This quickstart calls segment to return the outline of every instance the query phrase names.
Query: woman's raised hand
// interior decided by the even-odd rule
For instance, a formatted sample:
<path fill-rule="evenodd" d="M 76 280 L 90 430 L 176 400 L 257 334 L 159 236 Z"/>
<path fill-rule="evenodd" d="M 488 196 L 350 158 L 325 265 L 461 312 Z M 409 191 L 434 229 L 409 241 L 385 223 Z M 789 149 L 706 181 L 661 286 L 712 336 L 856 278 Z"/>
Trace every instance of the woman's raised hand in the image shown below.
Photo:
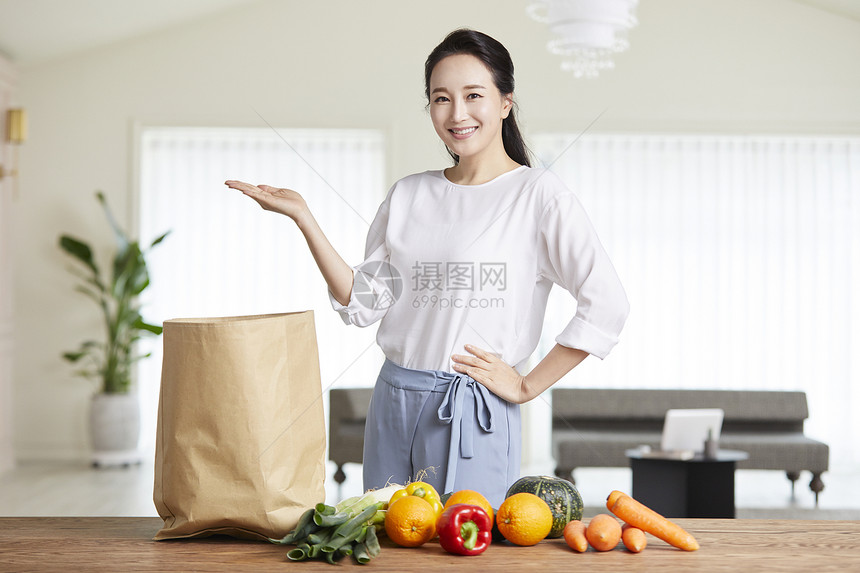
<path fill-rule="evenodd" d="M 283 214 L 294 220 L 308 243 L 311 253 L 336 300 L 345 305 L 349 304 L 353 283 L 353 270 L 343 260 L 333 247 L 314 218 L 301 194 L 291 190 L 262 185 L 257 186 L 239 181 L 230 180 L 225 183 L 228 187 L 238 190 L 255 200 L 263 209 Z"/>
<path fill-rule="evenodd" d="M 229 187 L 240 191 L 257 202 L 263 209 L 285 215 L 296 221 L 308 211 L 307 204 L 300 194 L 290 189 L 277 188 L 266 185 L 254 185 L 239 181 L 229 180 L 224 183 Z"/>

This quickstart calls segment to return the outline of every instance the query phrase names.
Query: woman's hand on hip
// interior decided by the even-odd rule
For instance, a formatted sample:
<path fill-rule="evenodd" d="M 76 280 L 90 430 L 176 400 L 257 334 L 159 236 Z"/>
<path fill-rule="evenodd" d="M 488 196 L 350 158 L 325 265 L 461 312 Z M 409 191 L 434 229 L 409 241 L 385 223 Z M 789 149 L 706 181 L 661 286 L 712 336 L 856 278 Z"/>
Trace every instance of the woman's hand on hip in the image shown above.
<path fill-rule="evenodd" d="M 519 404 L 529 401 L 534 397 L 529 391 L 525 376 L 520 375 L 514 368 L 503 361 L 495 355 L 483 349 L 466 344 L 464 349 L 472 355 L 452 355 L 453 369 L 458 372 L 468 375 L 483 385 L 489 390 L 506 401 Z"/>
<path fill-rule="evenodd" d="M 285 215 L 297 222 L 308 212 L 307 204 L 300 194 L 290 189 L 278 188 L 266 185 L 254 185 L 239 181 L 229 180 L 224 183 L 229 187 L 240 191 L 257 202 L 263 209 Z"/>

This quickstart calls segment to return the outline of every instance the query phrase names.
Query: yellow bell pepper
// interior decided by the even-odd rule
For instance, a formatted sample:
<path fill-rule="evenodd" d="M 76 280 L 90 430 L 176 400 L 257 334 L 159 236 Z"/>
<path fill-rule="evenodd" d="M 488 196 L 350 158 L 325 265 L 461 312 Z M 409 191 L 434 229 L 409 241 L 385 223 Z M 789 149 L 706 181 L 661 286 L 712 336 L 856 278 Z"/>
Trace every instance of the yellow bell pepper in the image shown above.
<path fill-rule="evenodd" d="M 396 491 L 389 500 L 389 506 L 402 497 L 410 496 L 415 496 L 423 498 L 432 506 L 437 517 L 440 516 L 444 508 L 441 502 L 440 496 L 433 486 L 425 482 L 417 481 L 409 484 L 404 488 Z"/>

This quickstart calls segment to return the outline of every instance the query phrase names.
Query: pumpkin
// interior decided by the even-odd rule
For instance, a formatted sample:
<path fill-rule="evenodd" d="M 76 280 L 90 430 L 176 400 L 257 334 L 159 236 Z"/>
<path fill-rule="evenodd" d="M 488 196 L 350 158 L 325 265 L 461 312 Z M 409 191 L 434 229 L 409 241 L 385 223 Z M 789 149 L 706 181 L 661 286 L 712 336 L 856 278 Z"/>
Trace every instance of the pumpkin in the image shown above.
<path fill-rule="evenodd" d="M 506 498 L 517 493 L 527 492 L 535 494 L 546 502 L 553 515 L 553 526 L 547 538 L 557 538 L 562 536 L 564 529 L 568 522 L 582 519 L 583 505 L 582 499 L 576 487 L 569 481 L 562 478 L 547 476 L 527 476 L 519 479 L 507 490 Z"/>

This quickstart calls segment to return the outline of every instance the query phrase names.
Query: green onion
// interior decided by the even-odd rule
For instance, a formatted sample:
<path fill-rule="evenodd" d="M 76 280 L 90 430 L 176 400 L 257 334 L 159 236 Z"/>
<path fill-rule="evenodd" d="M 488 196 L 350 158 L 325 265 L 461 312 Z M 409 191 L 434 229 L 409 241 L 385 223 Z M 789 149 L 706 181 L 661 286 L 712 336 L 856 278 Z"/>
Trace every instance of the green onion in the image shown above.
<path fill-rule="evenodd" d="M 313 517 L 313 522 L 320 527 L 328 527 L 340 525 L 348 520 L 353 516 L 346 512 L 339 512 L 328 515 L 323 515 L 315 513 Z"/>
<path fill-rule="evenodd" d="M 364 543 L 357 543 L 353 550 L 353 556 L 356 562 L 363 565 L 368 563 L 371 559 L 370 555 L 368 554 L 367 549 Z"/>
<path fill-rule="evenodd" d="M 367 529 L 367 535 L 365 540 L 365 544 L 367 551 L 371 558 L 376 557 L 380 551 L 380 547 L 378 539 L 376 534 L 376 530 L 373 526 Z"/>
<path fill-rule="evenodd" d="M 342 536 L 347 536 L 353 530 L 368 522 L 381 508 L 382 504 L 380 502 L 367 507 L 357 515 L 337 528 L 336 534 Z"/>
<path fill-rule="evenodd" d="M 380 547 L 376 532 L 383 527 L 388 502 L 392 494 L 405 486 L 395 484 L 384 488 L 368 491 L 364 495 L 351 497 L 342 501 L 335 506 L 319 503 L 302 514 L 295 528 L 281 539 L 268 539 L 272 543 L 297 545 L 287 553 L 287 558 L 293 561 L 300 561 L 308 559 L 323 559 L 333 564 L 349 554 L 359 564 L 366 564 L 380 553 Z"/>
<path fill-rule="evenodd" d="M 307 543 L 304 543 L 291 550 L 287 554 L 287 558 L 294 561 L 301 561 L 307 559 L 309 555 L 311 548 Z"/>

